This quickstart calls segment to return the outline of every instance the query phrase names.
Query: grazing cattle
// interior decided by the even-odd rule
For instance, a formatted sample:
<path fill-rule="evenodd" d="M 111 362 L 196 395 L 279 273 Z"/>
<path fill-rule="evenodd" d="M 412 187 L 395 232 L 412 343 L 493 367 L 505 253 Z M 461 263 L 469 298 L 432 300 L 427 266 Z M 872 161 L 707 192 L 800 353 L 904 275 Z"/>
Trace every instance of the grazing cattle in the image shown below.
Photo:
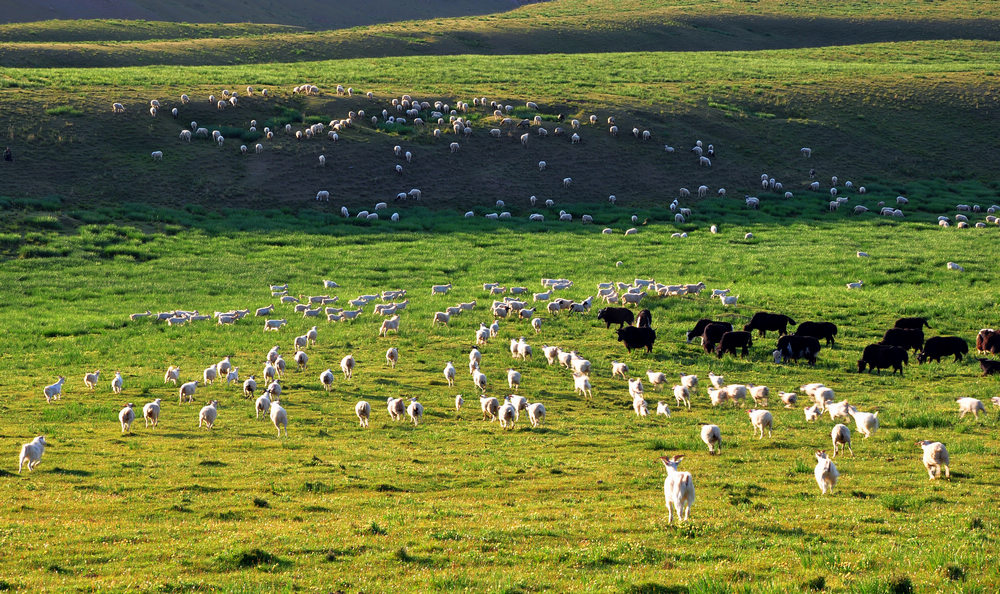
<path fill-rule="evenodd" d="M 710 324 L 715 323 L 728 325 L 729 329 L 726 331 L 732 330 L 732 325 L 727 322 L 718 322 L 708 319 L 701 319 L 695 324 L 694 328 L 686 333 L 686 339 L 689 344 L 694 338 L 703 336 L 705 328 Z"/>
<path fill-rule="evenodd" d="M 655 332 L 652 328 L 646 327 L 637 327 L 629 326 L 620 328 L 617 332 L 619 342 L 623 342 L 629 352 L 634 349 L 645 347 L 647 352 L 651 352 L 656 337 Z"/>
<path fill-rule="evenodd" d="M 901 376 L 903 375 L 903 365 L 909 363 L 907 350 L 901 347 L 877 343 L 866 346 L 863 352 L 862 357 L 857 363 L 859 373 L 863 372 L 867 366 L 870 370 L 875 370 L 880 374 L 881 369 L 893 367 L 893 373 L 898 371 Z"/>
<path fill-rule="evenodd" d="M 639 327 L 651 327 L 651 312 L 647 309 L 642 309 L 639 314 L 636 321 L 636 325 Z"/>
<path fill-rule="evenodd" d="M 748 331 L 731 331 L 723 334 L 716 349 L 717 356 L 721 359 L 726 352 L 729 352 L 736 356 L 736 349 L 741 348 L 741 357 L 747 357 L 749 354 L 749 347 L 753 346 L 752 339 L 752 334 Z"/>
<path fill-rule="evenodd" d="M 766 336 L 766 331 L 777 331 L 779 336 L 787 334 L 787 324 L 797 324 L 790 317 L 782 314 L 775 314 L 764 312 L 759 312 L 754 314 L 750 322 L 744 326 L 744 331 L 750 332 L 756 329 L 761 337 Z"/>
<path fill-rule="evenodd" d="M 705 326 L 701 339 L 702 345 L 706 353 L 712 353 L 724 334 L 733 330 L 732 325 L 725 322 L 714 322 Z"/>
<path fill-rule="evenodd" d="M 905 317 L 897 320 L 894 325 L 895 328 L 905 328 L 921 330 L 925 325 L 928 329 L 930 327 L 926 317 Z"/>
<path fill-rule="evenodd" d="M 978 358 L 984 376 L 989 375 L 1000 373 L 1000 362 L 982 358 Z"/>
<path fill-rule="evenodd" d="M 915 351 L 920 351 L 923 347 L 924 340 L 922 330 L 906 328 L 893 328 L 886 331 L 881 342 L 883 344 L 902 347 L 907 350 L 911 349 Z"/>
<path fill-rule="evenodd" d="M 823 322 L 807 321 L 800 324 L 795 332 L 796 335 L 813 337 L 819 339 L 826 339 L 826 346 L 832 346 L 835 342 L 834 338 L 838 331 L 837 326 L 830 322 Z"/>
<path fill-rule="evenodd" d="M 941 357 L 952 356 L 953 354 L 955 362 L 961 361 L 968 352 L 968 345 L 963 338 L 956 336 L 936 336 L 928 339 L 924 345 L 922 351 L 916 355 L 918 363 L 922 363 L 928 360 L 940 362 Z"/>
<path fill-rule="evenodd" d="M 779 351 L 782 359 L 791 359 L 796 362 L 801 358 L 806 359 L 809 364 L 814 366 L 816 362 L 816 356 L 821 348 L 819 341 L 815 336 L 793 335 L 786 335 L 779 338 L 776 349 Z"/>
<path fill-rule="evenodd" d="M 988 352 L 992 354 L 1000 354 L 1000 332 L 989 330 L 985 332 L 980 330 L 980 334 L 977 337 L 977 350 L 984 352 Z M 980 349 L 980 339 L 982 339 L 982 348 Z"/>
<path fill-rule="evenodd" d="M 601 309 L 598 313 L 597 319 L 602 320 L 606 322 L 606 328 L 610 328 L 611 323 L 619 323 L 621 329 L 626 324 L 631 325 L 634 321 L 634 314 L 628 308 L 609 307 Z"/>

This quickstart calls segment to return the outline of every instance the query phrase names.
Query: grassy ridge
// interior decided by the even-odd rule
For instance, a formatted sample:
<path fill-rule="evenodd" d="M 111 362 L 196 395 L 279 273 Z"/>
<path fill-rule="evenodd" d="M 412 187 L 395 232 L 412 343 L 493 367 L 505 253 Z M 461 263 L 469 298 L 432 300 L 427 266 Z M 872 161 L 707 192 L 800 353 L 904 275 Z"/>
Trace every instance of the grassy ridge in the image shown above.
<path fill-rule="evenodd" d="M 303 589 L 526 591 L 539 588 L 566 590 L 786 591 L 819 583 L 832 590 L 883 592 L 908 582 L 918 589 L 988 588 L 999 579 L 992 535 L 998 520 L 987 504 L 997 452 L 996 419 L 958 421 L 953 398 L 994 393 L 995 379 L 981 378 L 974 362 L 910 366 L 903 378 L 852 373 L 857 353 L 899 315 L 929 315 L 936 332 L 969 336 L 1000 313 L 989 279 L 996 228 L 961 232 L 899 222 L 769 224 L 734 213 L 718 215 L 723 234 L 711 236 L 700 219 L 686 241 L 669 238 L 670 227 L 648 226 L 632 239 L 546 224 L 529 234 L 480 221 L 462 226 L 429 212 L 430 235 L 412 220 L 401 230 L 327 223 L 313 213 L 254 215 L 233 212 L 200 229 L 197 214 L 178 215 L 179 225 L 136 221 L 83 227 L 65 236 L 52 228 L 32 232 L 67 255 L 6 260 L 0 281 L 37 306 L 25 317 L 11 301 L 0 307 L 9 321 L 0 372 L 6 378 L 4 443 L 7 450 L 43 431 L 54 445 L 31 477 L 1 476 L 10 503 L 0 513 L 12 551 L 3 562 L 9 586 L 32 590 L 51 585 L 151 589 L 221 588 L 260 591 L 291 585 Z M 626 354 L 593 316 L 547 316 L 541 337 L 532 337 L 525 323 L 501 322 L 501 336 L 482 350 L 491 394 L 505 394 L 504 371 L 512 365 L 526 377 L 521 392 L 549 408 L 549 428 L 505 433 L 477 419 L 472 387 L 464 371 L 450 390 L 439 373 L 447 359 L 463 367 L 474 329 L 487 318 L 482 281 L 537 287 L 538 277 L 564 275 L 578 284 L 565 295 L 582 299 L 598 281 L 644 277 L 730 287 L 743 305 L 727 311 L 705 297 L 650 301 L 659 340 L 653 354 Z M 176 307 L 211 310 L 267 305 L 271 282 L 289 282 L 293 293 L 333 292 L 345 300 L 376 289 L 407 287 L 411 300 L 398 337 L 377 339 L 378 320 L 368 314 L 352 324 L 320 324 L 320 344 L 310 349 L 310 368 L 283 381 L 291 424 L 289 440 L 280 442 L 232 387 L 199 387 L 197 401 L 222 400 L 218 429 L 196 431 L 196 406 L 178 405 L 160 377 L 167 363 L 179 364 L 188 378 L 228 353 L 246 377 L 273 343 L 285 350 L 311 323 L 296 317 L 278 336 L 261 334 L 257 320 L 222 329 L 209 323 L 180 329 L 126 318 L 128 312 Z M 853 455 L 836 460 L 843 475 L 835 497 L 820 498 L 812 478 L 812 450 L 829 447 L 830 419 L 806 425 L 800 410 L 777 409 L 774 439 L 755 441 L 741 409 L 711 409 L 702 390 L 691 411 L 674 410 L 673 419 L 636 420 L 622 381 L 609 378 L 610 360 L 626 360 L 635 376 L 650 368 L 668 372 L 724 373 L 730 381 L 762 383 L 778 390 L 822 380 L 865 410 L 880 409 L 883 429 L 868 441 L 856 436 Z M 768 362 L 774 337 L 757 340 L 751 360 L 716 360 L 680 338 L 697 317 L 718 316 L 739 322 L 760 309 L 840 324 L 837 348 L 823 350 L 816 369 Z M 165 400 L 161 427 L 120 438 L 106 377 L 94 395 L 82 388 L 81 374 L 93 368 L 123 370 L 129 401 Z M 663 517 L 662 476 L 654 457 L 666 452 L 687 452 L 698 495 L 689 527 L 668 530 Z M 588 407 L 572 395 L 569 373 L 546 365 L 539 346 L 553 343 L 577 349 L 594 363 L 595 404 Z M 953 481 L 928 484 L 912 441 L 927 437 L 944 441 L 952 454 Z M 420 395 L 428 414 L 419 428 L 389 422 L 381 404 L 390 395 Z M 333 393 L 323 393 L 315 377 L 349 351 L 360 361 L 354 381 L 337 376 Z M 431 312 L 466 299 L 479 299 L 478 310 L 455 319 L 451 328 L 430 328 Z M 722 456 L 709 457 L 697 438 L 698 422 L 719 423 L 725 439 Z M 537 352 L 533 361 L 512 363 L 506 341 L 525 333 Z M 45 406 L 38 391 L 60 372 L 69 377 L 62 402 Z M 373 404 L 372 429 L 359 431 L 352 404 L 363 397 Z M 402 362 L 395 372 L 381 365 L 387 346 L 398 346 Z M 427 284 L 453 281 L 452 295 L 431 299 Z M 455 419 L 453 394 L 464 393 L 470 410 Z M 344 288 L 322 292 L 319 279 L 333 277 Z M 947 259 L 967 265 L 963 275 L 944 270 Z M 865 279 L 864 291 L 846 291 L 843 281 Z M 48 214 L 35 204 L 22 214 L 33 219 Z M 41 540 L 53 543 L 45 551 L 27 544 Z M 870 251 L 872 259 L 855 258 L 855 249 Z M 65 279 L 86 277 L 95 282 L 68 284 Z"/>
<path fill-rule="evenodd" d="M 761 52 L 614 54 L 386 59 L 227 67 L 87 69 L 2 69 L 0 75 L 5 110 L 0 119 L 18 158 L 6 192 L 22 196 L 54 194 L 79 201 L 134 201 L 137 184 L 158 204 L 209 203 L 223 195 L 231 207 L 302 203 L 324 187 L 334 192 L 333 210 L 366 208 L 417 186 L 434 205 L 465 210 L 500 200 L 519 206 L 532 194 L 561 203 L 597 202 L 614 193 L 629 206 L 660 204 L 675 197 L 678 187 L 726 187 L 732 197 L 756 192 L 761 171 L 770 173 L 798 195 L 809 181 L 808 168 L 816 168 L 824 187 L 831 174 L 884 192 L 883 198 L 894 199 L 901 179 L 979 180 L 987 189 L 994 182 L 992 154 L 997 142 L 988 125 L 998 102 L 996 45 L 982 42 L 925 42 Z M 456 156 L 449 153 L 450 129 L 440 141 L 430 137 L 430 127 L 393 134 L 362 124 L 342 133 L 338 143 L 323 139 L 299 142 L 280 132 L 261 155 L 240 156 L 237 146 L 259 140 L 231 138 L 221 150 L 204 141 L 187 144 L 177 139 L 177 131 L 189 122 L 247 130 L 250 120 L 327 122 L 355 108 L 377 113 L 401 92 L 449 100 L 486 96 L 519 105 L 528 98 L 539 102 L 546 117 L 559 113 L 583 119 L 598 113 L 601 124 L 582 128 L 583 145 L 573 146 L 564 138 L 533 139 L 526 151 L 517 144 L 517 131 L 497 141 L 485 133 L 494 124 L 484 110 L 473 113 L 475 133 Z M 247 85 L 272 87 L 273 99 L 244 98 L 240 108 L 220 112 L 204 100 L 210 94 Z M 341 83 L 361 91 L 374 90 L 378 99 L 292 96 L 287 88 L 311 80 L 328 92 Z M 195 98 L 176 119 L 148 116 L 148 100 L 157 96 L 169 110 L 183 91 Z M 716 145 L 719 153 L 711 169 L 701 168 L 687 150 L 697 138 Z M 417 157 L 400 178 L 394 174 L 391 147 L 403 143 Z M 652 130 L 653 142 L 636 142 L 630 135 L 631 126 Z M 612 139 L 603 122 L 615 114 L 623 134 Z M 117 116 L 108 109 L 113 101 L 125 102 L 128 112 Z M 168 157 L 154 165 L 147 155 L 163 149 Z M 815 148 L 811 161 L 798 156 L 802 145 Z M 326 169 L 315 165 L 322 152 L 332 161 Z M 46 175 L 53 162 L 61 163 L 60 176 Z M 561 187 L 565 175 L 577 182 L 571 191 Z M 540 174 L 535 164 L 544 158 L 551 166 Z M 518 81 L 532 80 L 530 98 Z M 440 176 L 441 170 L 462 170 L 463 175 Z M 299 182 L 291 192 L 284 181 L 291 176 Z M 678 149 L 672 156 L 663 152 L 667 142 Z M 108 170 L 92 167 L 97 158 L 108 164 Z M 948 147 L 981 147 L 977 150 L 941 150 Z"/>

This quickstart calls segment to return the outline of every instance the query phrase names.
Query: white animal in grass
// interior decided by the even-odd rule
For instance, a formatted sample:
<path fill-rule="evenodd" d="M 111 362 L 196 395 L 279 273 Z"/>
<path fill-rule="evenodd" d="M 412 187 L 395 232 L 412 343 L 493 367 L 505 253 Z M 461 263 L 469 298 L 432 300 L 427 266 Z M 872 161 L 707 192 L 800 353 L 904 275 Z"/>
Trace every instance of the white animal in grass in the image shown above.
<path fill-rule="evenodd" d="M 128 403 L 125 407 L 121 409 L 118 416 L 123 434 L 130 432 L 130 428 L 135 418 L 134 407 L 134 403 Z"/>
<path fill-rule="evenodd" d="M 45 387 L 43 391 L 47 402 L 60 399 L 61 395 L 61 390 L 66 378 L 62 376 L 58 376 L 58 379 L 55 383 Z"/>
<path fill-rule="evenodd" d="M 20 474 L 26 462 L 30 473 L 37 467 L 41 460 L 46 444 L 44 436 L 37 436 L 30 442 L 23 444 L 19 456 L 19 465 L 18 474 Z"/>
<path fill-rule="evenodd" d="M 199 415 L 199 429 L 204 422 L 207 428 L 208 429 L 212 429 L 216 420 L 218 411 L 217 412 L 218 400 L 214 400 L 200 410 Z"/>
<path fill-rule="evenodd" d="M 943 466 L 946 478 L 950 478 L 949 457 L 947 450 L 943 444 L 939 442 L 933 442 L 929 440 L 922 440 L 915 443 L 923 449 L 923 463 L 929 475 L 929 479 L 933 480 L 940 477 Z"/>
<path fill-rule="evenodd" d="M 678 523 L 688 520 L 690 509 L 695 500 L 695 490 L 691 473 L 678 470 L 679 463 L 684 459 L 685 455 L 676 455 L 672 457 L 663 456 L 659 458 L 666 468 L 667 476 L 664 482 L 664 493 L 666 505 L 668 512 L 668 524 L 672 524 L 673 511 L 677 511 Z"/>
<path fill-rule="evenodd" d="M 155 428 L 157 426 L 161 408 L 162 399 L 158 398 L 144 405 L 142 411 L 146 427 L 151 426 Z"/>
<path fill-rule="evenodd" d="M 371 408 L 369 403 L 366 401 L 359 401 L 355 407 L 355 413 L 359 420 L 360 427 L 364 428 L 368 428 Z"/>
<path fill-rule="evenodd" d="M 701 439 L 708 447 L 710 454 L 714 454 L 721 451 L 721 433 L 720 428 L 716 425 L 708 424 L 701 427 Z"/>
<path fill-rule="evenodd" d="M 828 458 L 824 449 L 816 452 L 817 463 L 814 470 L 815 479 L 822 493 L 825 494 L 829 491 L 831 495 L 838 479 L 839 473 L 833 461 Z"/>

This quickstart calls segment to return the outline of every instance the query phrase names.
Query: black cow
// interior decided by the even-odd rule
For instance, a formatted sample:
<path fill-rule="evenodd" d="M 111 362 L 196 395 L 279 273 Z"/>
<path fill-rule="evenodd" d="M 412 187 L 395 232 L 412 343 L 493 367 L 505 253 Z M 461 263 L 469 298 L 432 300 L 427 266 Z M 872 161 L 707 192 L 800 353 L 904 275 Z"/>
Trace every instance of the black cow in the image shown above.
<path fill-rule="evenodd" d="M 963 338 L 956 336 L 938 336 L 927 339 L 922 351 L 916 355 L 917 361 L 921 364 L 929 359 L 939 363 L 942 357 L 954 355 L 956 362 L 960 362 L 969 349 L 967 343 Z"/>
<path fill-rule="evenodd" d="M 651 312 L 647 309 L 642 309 L 638 315 L 636 323 L 637 327 L 651 327 Z"/>
<path fill-rule="evenodd" d="M 908 354 L 907 350 L 901 347 L 877 343 L 866 346 L 863 352 L 862 358 L 857 363 L 859 373 L 863 372 L 867 366 L 870 370 L 875 370 L 880 374 L 880 369 L 892 367 L 894 374 L 897 370 L 902 377 L 903 373 L 903 364 L 908 364 Z"/>
<path fill-rule="evenodd" d="M 779 336 L 787 334 L 787 324 L 797 324 L 792 318 L 782 314 L 775 314 L 764 312 L 759 312 L 754 314 L 749 323 L 744 326 L 743 330 L 747 332 L 754 330 L 758 330 L 761 337 L 766 336 L 766 331 L 777 331 Z"/>
<path fill-rule="evenodd" d="M 702 345 L 706 353 L 712 353 L 724 334 L 728 332 L 732 331 L 732 325 L 728 323 L 721 322 L 717 323 L 711 323 L 705 326 L 702 336 Z"/>
<path fill-rule="evenodd" d="M 753 346 L 752 339 L 752 334 L 748 331 L 731 331 L 723 334 L 716 349 L 717 356 L 721 359 L 726 352 L 729 352 L 736 356 L 736 349 L 741 348 L 741 357 L 747 357 L 749 354 L 749 347 Z"/>
<path fill-rule="evenodd" d="M 725 322 L 718 322 L 708 319 L 699 319 L 693 329 L 686 334 L 687 342 L 690 343 L 695 337 L 699 337 L 703 335 L 706 326 L 713 323 L 723 324 L 729 326 L 728 330 L 732 330 L 732 326 L 731 323 Z"/>
<path fill-rule="evenodd" d="M 645 347 L 647 352 L 651 352 L 656 336 L 655 332 L 652 328 L 646 327 L 639 328 L 639 327 L 628 326 L 621 328 L 617 331 L 618 341 L 624 343 L 629 353 L 634 349 Z"/>
<path fill-rule="evenodd" d="M 836 325 L 830 322 L 823 322 L 807 321 L 800 324 L 795 332 L 796 335 L 813 337 L 819 339 L 826 339 L 826 346 L 832 346 L 835 342 L 834 338 L 837 334 L 838 330 Z"/>
<path fill-rule="evenodd" d="M 597 319 L 602 320 L 606 322 L 606 328 L 610 328 L 611 323 L 620 323 L 620 328 L 627 324 L 631 325 L 634 320 L 634 315 L 630 310 L 626 308 L 609 307 L 601 309 L 598 313 Z"/>
<path fill-rule="evenodd" d="M 904 328 L 922 330 L 923 327 L 931 328 L 926 317 L 905 317 L 897 320 L 894 325 L 895 328 Z"/>
<path fill-rule="evenodd" d="M 819 341 L 816 337 L 795 334 L 782 336 L 778 339 L 776 350 L 780 352 L 782 359 L 792 359 L 797 363 L 798 359 L 802 358 L 806 359 L 809 364 L 814 366 L 816 362 L 816 356 L 821 348 Z"/>
<path fill-rule="evenodd" d="M 1000 373 L 1000 361 L 995 361 L 983 358 L 979 358 L 980 365 L 984 376 L 989 375 Z"/>
<path fill-rule="evenodd" d="M 908 350 L 912 349 L 917 352 L 923 348 L 924 339 L 922 330 L 917 329 L 899 328 L 893 328 L 886 331 L 881 342 L 887 345 L 898 346 Z"/>

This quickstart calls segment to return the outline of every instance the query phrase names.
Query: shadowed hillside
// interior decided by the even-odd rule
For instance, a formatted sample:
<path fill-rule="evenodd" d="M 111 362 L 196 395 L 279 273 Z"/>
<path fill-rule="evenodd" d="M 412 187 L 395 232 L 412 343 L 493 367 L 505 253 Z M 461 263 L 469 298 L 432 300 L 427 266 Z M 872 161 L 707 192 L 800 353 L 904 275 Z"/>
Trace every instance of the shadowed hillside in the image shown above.
<path fill-rule="evenodd" d="M 394 2 L 383 0 L 360 2 L 338 2 L 330 0 L 215 0 L 208 2 L 193 0 L 173 0 L 166 2 L 151 0 L 49 0 L 36 3 L 6 3 L 0 17 L 0 22 L 16 23 L 60 19 L 134 19 L 199 23 L 226 22 L 274 23 L 301 26 L 312 29 L 334 29 L 402 20 L 423 19 L 492 13 L 513 8 L 532 0 L 421 0 L 413 2 Z"/>

